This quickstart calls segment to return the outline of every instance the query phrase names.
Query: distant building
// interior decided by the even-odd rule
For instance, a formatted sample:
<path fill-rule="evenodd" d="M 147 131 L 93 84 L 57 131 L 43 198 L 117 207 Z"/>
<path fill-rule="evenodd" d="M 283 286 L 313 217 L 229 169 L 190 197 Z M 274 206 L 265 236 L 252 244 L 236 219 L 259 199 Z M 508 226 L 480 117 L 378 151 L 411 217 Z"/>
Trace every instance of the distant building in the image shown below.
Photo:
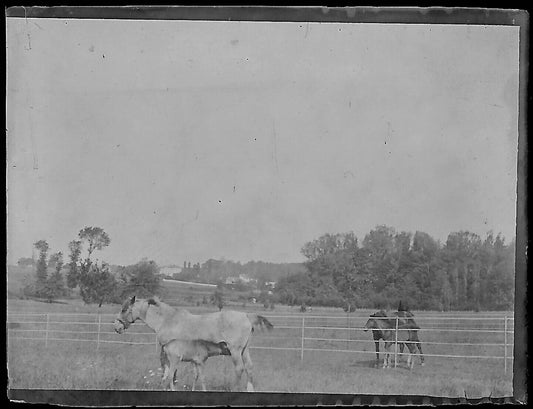
<path fill-rule="evenodd" d="M 240 280 L 245 283 L 249 283 L 254 280 L 245 274 L 240 274 L 239 277 Z"/>
<path fill-rule="evenodd" d="M 160 267 L 160 274 L 170 276 L 174 276 L 172 275 L 177 274 L 181 273 L 182 269 L 181 267 L 173 266 L 162 266 L 164 267 Z"/>
<path fill-rule="evenodd" d="M 239 277 L 231 276 L 229 277 L 227 277 L 225 281 L 225 284 L 235 284 L 239 281 Z"/>
<path fill-rule="evenodd" d="M 272 287 L 270 288 L 274 289 L 276 285 L 276 281 L 267 281 L 266 283 L 265 281 L 265 286 Z"/>

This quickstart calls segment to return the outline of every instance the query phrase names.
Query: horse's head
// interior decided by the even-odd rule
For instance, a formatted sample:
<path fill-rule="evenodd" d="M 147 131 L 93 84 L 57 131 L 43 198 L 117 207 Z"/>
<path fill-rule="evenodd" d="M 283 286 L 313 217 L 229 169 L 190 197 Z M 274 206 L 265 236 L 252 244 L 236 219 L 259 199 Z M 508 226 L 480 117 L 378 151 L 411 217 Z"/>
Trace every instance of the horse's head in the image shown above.
<path fill-rule="evenodd" d="M 370 317 L 365 326 L 364 330 L 365 332 L 369 330 L 370 329 L 381 329 L 383 326 L 383 322 L 384 320 L 379 318 L 383 318 L 387 317 L 386 313 L 382 310 L 370 315 Z"/>
<path fill-rule="evenodd" d="M 114 322 L 114 328 L 117 333 L 121 334 L 134 322 L 139 318 L 139 309 L 136 303 L 136 297 L 132 296 L 123 303 L 121 310 L 117 316 Z"/>

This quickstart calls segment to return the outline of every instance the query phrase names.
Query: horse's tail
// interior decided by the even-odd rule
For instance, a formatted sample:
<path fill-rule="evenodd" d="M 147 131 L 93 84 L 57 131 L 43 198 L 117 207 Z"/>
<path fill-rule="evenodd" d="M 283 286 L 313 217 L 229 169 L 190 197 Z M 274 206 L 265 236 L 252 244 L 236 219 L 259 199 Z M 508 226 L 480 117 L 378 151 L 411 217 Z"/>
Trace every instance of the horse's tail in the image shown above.
<path fill-rule="evenodd" d="M 268 330 L 272 330 L 274 326 L 264 317 L 260 315 L 254 314 L 248 314 L 248 318 L 249 318 L 252 325 L 252 330 L 253 330 L 258 327 L 262 328 L 266 328 Z"/>

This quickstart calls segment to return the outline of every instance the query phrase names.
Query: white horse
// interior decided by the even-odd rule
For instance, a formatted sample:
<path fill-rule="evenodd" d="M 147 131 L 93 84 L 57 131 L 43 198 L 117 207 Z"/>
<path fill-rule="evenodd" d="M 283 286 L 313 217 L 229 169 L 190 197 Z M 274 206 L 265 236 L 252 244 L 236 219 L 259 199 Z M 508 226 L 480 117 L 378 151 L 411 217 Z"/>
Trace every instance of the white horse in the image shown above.
<path fill-rule="evenodd" d="M 227 310 L 212 313 L 196 315 L 184 309 L 175 309 L 165 303 L 152 299 L 146 300 L 138 299 L 134 296 L 124 302 L 123 306 L 114 323 L 116 332 L 121 333 L 135 321 L 140 319 L 156 332 L 158 342 L 163 346 L 174 340 L 187 341 L 205 341 L 216 344 L 225 343 L 233 362 L 237 377 L 237 384 L 241 379 L 244 371 L 247 376 L 247 391 L 254 391 L 252 370 L 253 366 L 250 356 L 248 346 L 250 337 L 255 327 L 265 327 L 270 330 L 274 327 L 267 319 L 259 315 Z"/>

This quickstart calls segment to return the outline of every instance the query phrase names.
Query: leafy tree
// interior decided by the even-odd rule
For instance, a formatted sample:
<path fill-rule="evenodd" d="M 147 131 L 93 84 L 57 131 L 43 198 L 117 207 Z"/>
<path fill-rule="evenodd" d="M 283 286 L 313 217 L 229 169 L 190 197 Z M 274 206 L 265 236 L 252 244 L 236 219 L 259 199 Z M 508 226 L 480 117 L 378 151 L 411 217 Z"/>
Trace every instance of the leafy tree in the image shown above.
<path fill-rule="evenodd" d="M 37 262 L 36 276 L 35 291 L 35 295 L 41 297 L 46 296 L 47 288 L 47 255 L 49 248 L 49 246 L 46 240 L 40 240 L 34 243 L 34 247 L 39 251 L 39 258 Z"/>
<path fill-rule="evenodd" d="M 211 298 L 212 303 L 218 307 L 219 311 L 221 311 L 225 303 L 224 301 L 224 297 L 223 290 L 221 285 L 219 285 L 215 290 Z"/>
<path fill-rule="evenodd" d="M 108 235 L 102 228 L 98 227 L 86 227 L 79 231 L 78 235 L 81 240 L 88 243 L 88 249 L 87 247 L 88 254 L 87 258 L 90 259 L 92 254 L 95 250 L 101 250 L 105 247 L 109 246 L 110 242 L 110 239 Z"/>
<path fill-rule="evenodd" d="M 69 254 L 70 261 L 68 265 L 67 282 L 67 286 L 70 288 L 74 288 L 78 285 L 79 275 L 79 267 L 81 252 L 81 241 L 72 240 L 69 244 L 70 256 Z"/>
<path fill-rule="evenodd" d="M 104 263 L 98 265 L 87 260 L 82 263 L 79 286 L 80 284 L 80 293 L 85 303 L 97 303 L 100 308 L 104 302 L 112 301 L 115 294 L 117 283 L 115 277 L 110 273 L 108 264 Z"/>
<path fill-rule="evenodd" d="M 133 265 L 125 268 L 126 282 L 127 292 L 131 294 L 136 294 L 142 296 L 149 296 L 157 294 L 160 286 L 159 273 L 159 268 L 154 261 L 143 260 Z"/>
<path fill-rule="evenodd" d="M 418 231 L 413 235 L 407 232 L 397 233 L 394 228 L 382 225 L 370 231 L 358 247 L 356 236 L 340 234 L 326 234 L 304 245 L 301 253 L 308 259 L 304 264 L 307 271 L 296 274 L 289 274 L 279 280 L 275 290 L 280 302 L 295 305 L 303 304 L 338 305 L 350 312 L 355 306 L 378 308 L 395 308 L 400 300 L 407 303 L 411 308 L 447 310 L 456 309 L 511 309 L 514 301 L 514 241 L 508 246 L 501 235 L 495 236 L 490 232 L 484 240 L 475 234 L 467 231 L 451 232 L 444 246 L 426 233 Z"/>
<path fill-rule="evenodd" d="M 481 265 L 481 251 L 482 243 L 480 238 L 476 234 L 466 231 L 461 231 L 449 234 L 444 250 L 444 253 L 450 267 L 454 284 L 456 305 L 461 308 L 471 308 L 478 303 L 480 294 L 475 289 L 474 282 L 479 280 Z"/>
<path fill-rule="evenodd" d="M 69 248 L 71 252 L 70 258 L 71 260 L 69 268 L 69 285 L 73 285 L 77 282 L 80 289 L 80 294 L 85 303 L 98 303 L 99 307 L 105 302 L 113 299 L 117 289 L 117 283 L 115 277 L 110 273 L 108 264 L 104 262 L 100 263 L 94 261 L 90 258 L 95 250 L 101 250 L 110 244 L 110 239 L 107 233 L 101 227 L 85 227 L 78 233 L 79 241 L 73 241 L 69 243 Z M 81 246 L 84 242 L 87 246 L 87 256 L 83 261 L 79 261 L 81 254 Z"/>
<path fill-rule="evenodd" d="M 54 265 L 55 269 L 54 273 L 48 278 L 46 296 L 49 302 L 56 298 L 65 295 L 65 290 L 64 283 L 62 273 L 61 275 L 61 270 L 63 266 L 63 256 L 62 252 L 58 252 L 50 257 L 52 260 L 52 256 L 55 261 Z"/>

